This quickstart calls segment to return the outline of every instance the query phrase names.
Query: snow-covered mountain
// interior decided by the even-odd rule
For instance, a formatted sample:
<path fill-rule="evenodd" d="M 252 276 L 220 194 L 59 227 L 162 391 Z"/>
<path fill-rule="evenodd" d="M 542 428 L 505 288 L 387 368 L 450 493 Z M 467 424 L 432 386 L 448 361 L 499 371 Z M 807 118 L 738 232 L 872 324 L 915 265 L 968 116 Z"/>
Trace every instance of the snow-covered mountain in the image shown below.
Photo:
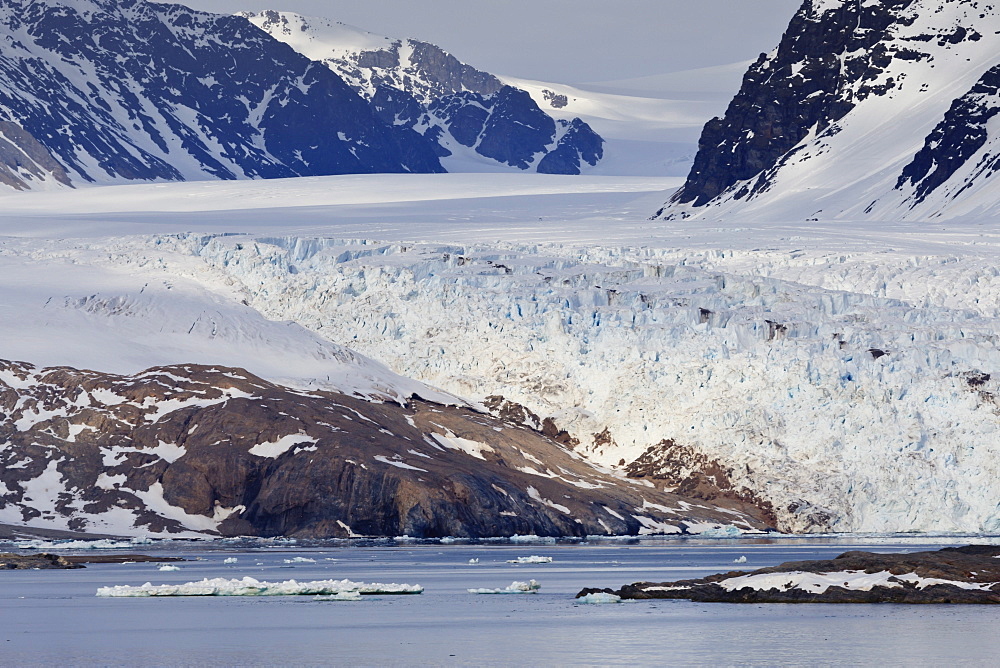
<path fill-rule="evenodd" d="M 435 142 L 448 170 L 462 171 L 496 165 L 545 173 L 574 174 L 597 164 L 603 155 L 603 140 L 580 118 L 554 118 L 543 110 L 526 91 L 506 84 L 497 77 L 465 64 L 435 45 L 413 39 L 394 39 L 378 36 L 341 23 L 284 12 L 268 11 L 256 13 L 246 12 L 241 15 L 311 59 L 325 64 L 368 100 L 381 119 L 394 125 L 411 128 Z"/>
<path fill-rule="evenodd" d="M 778 48 L 754 62 L 724 116 L 710 121 L 703 130 L 699 152 L 686 184 L 657 215 L 669 217 L 804 219 L 926 219 L 989 214 L 1000 210 L 1000 183 L 993 178 L 1000 153 L 1000 131 L 991 120 L 998 110 L 1000 7 L 974 0 L 806 0 L 791 22 Z"/>
<path fill-rule="evenodd" d="M 19 189 L 80 183 L 154 180 L 262 178 L 345 173 L 443 171 L 431 143 L 408 128 L 383 122 L 359 96 L 335 74 L 259 31 L 244 18 L 193 11 L 179 5 L 155 4 L 140 0 L 9 0 L 0 7 L 0 37 L 5 44 L 0 66 L 0 182 Z"/>

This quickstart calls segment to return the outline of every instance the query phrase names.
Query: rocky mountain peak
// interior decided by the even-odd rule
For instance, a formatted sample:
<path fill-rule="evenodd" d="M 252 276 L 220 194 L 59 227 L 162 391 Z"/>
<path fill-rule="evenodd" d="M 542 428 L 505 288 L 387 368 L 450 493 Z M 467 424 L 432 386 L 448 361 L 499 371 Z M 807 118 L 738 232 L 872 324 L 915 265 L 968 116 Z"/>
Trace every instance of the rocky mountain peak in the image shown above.
<path fill-rule="evenodd" d="M 777 49 L 760 57 L 747 71 L 741 87 L 723 117 L 711 120 L 704 128 L 695 162 L 685 184 L 658 215 L 689 216 L 710 210 L 716 213 L 755 201 L 757 209 L 785 198 L 791 188 L 830 191 L 843 182 L 857 182 L 863 173 L 844 174 L 847 165 L 874 173 L 890 167 L 896 176 L 885 181 L 885 191 L 910 184 L 919 167 L 902 172 L 954 99 L 956 82 L 968 81 L 966 91 L 995 61 L 995 45 L 1000 24 L 997 8 L 970 0 L 896 0 L 881 2 L 846 0 L 807 0 L 793 17 Z M 859 139 L 878 125 L 897 124 L 883 139 Z M 840 156 L 840 166 L 820 156 L 836 153 Z M 895 207 L 914 193 L 900 191 L 904 197 L 892 199 Z M 849 150 L 865 155 L 866 159 L 847 158 Z M 807 160 L 815 179 L 803 177 Z M 876 162 L 884 156 L 895 164 Z M 842 207 L 851 207 L 847 197 Z"/>
<path fill-rule="evenodd" d="M 10 4 L 0 15 L 0 33 L 10 45 L 0 66 L 0 119 L 19 127 L 18 151 L 39 153 L 42 148 L 66 175 L 57 175 L 37 161 L 32 180 L 97 182 L 205 178 L 262 178 L 366 172 L 428 172 L 443 171 L 431 144 L 410 129 L 387 125 L 337 76 L 260 31 L 244 18 L 193 11 L 180 5 L 156 4 L 144 1 L 44 0 Z M 22 187 L 35 187 L 22 177 Z M 41 147 L 26 144 L 29 137 Z"/>
<path fill-rule="evenodd" d="M 580 119 L 557 121 L 543 111 L 527 93 L 508 85 L 496 76 L 465 63 L 436 45 L 414 39 L 384 38 L 341 23 L 284 12 L 268 11 L 258 13 L 246 12 L 240 15 L 308 57 L 326 64 L 362 95 L 385 122 L 412 129 L 437 144 L 439 157 L 456 159 L 444 164 L 467 170 L 470 161 L 549 173 L 578 174 L 587 165 L 594 166 L 603 156 L 603 139 Z"/>

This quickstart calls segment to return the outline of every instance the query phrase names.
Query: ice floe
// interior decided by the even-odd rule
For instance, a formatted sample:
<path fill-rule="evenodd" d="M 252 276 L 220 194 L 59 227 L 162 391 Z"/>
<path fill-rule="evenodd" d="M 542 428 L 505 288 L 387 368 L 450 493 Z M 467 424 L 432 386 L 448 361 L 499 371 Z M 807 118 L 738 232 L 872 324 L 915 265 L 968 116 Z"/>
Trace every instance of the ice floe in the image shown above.
<path fill-rule="evenodd" d="M 601 592 L 596 592 L 594 593 L 588 594 L 577 599 L 576 602 L 582 604 L 615 604 L 623 602 L 620 596 L 613 594 Z"/>
<path fill-rule="evenodd" d="M 476 594 L 536 594 L 540 588 L 540 584 L 536 580 L 532 579 L 527 582 L 515 581 L 505 588 L 471 588 L 467 590 L 469 593 Z"/>
<path fill-rule="evenodd" d="M 535 564 L 552 563 L 553 557 L 532 555 L 533 556 L 519 557 L 511 560 L 507 560 L 507 563 L 512 564 Z"/>
<path fill-rule="evenodd" d="M 362 601 L 362 596 L 361 592 L 355 591 L 345 591 L 334 594 L 326 595 L 318 595 L 313 599 L 317 601 Z"/>
<path fill-rule="evenodd" d="M 354 591 L 360 595 L 378 594 L 389 595 L 423 593 L 421 585 L 353 582 L 349 580 L 325 580 L 306 582 L 291 580 L 280 582 L 259 581 L 251 577 L 238 579 L 215 578 L 181 584 L 154 585 L 148 582 L 140 586 L 118 585 L 98 588 L 96 595 L 102 597 L 238 596 L 334 595 Z"/>

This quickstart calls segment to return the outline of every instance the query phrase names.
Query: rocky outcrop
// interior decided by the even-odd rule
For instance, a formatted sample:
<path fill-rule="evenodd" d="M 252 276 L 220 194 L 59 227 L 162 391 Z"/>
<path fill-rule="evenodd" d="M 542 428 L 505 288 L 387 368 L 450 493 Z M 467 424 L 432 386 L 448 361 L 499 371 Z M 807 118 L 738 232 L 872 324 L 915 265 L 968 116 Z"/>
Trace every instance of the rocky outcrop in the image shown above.
<path fill-rule="evenodd" d="M 52 180 L 60 185 L 70 186 L 71 182 L 64 168 L 56 161 L 52 155 L 38 140 L 15 123 L 0 120 L 0 182 L 17 190 L 30 190 L 33 184 Z"/>
<path fill-rule="evenodd" d="M 219 535 L 330 537 L 411 535 L 415 537 L 675 533 L 733 524 L 744 529 L 766 529 L 767 521 L 726 501 L 693 504 L 681 497 L 594 467 L 568 448 L 527 427 L 464 408 L 434 404 L 413 397 L 407 404 L 379 403 L 332 392 L 301 391 L 269 383 L 242 370 L 191 365 L 156 368 L 134 376 L 115 376 L 66 368 L 40 369 L 14 362 L 0 364 L 0 521 L 119 534 L 200 532 Z"/>
<path fill-rule="evenodd" d="M 54 554 L 44 553 L 25 555 L 10 553 L 0 553 L 0 570 L 22 570 L 71 569 L 83 568 L 85 566 L 73 562 L 64 557 Z"/>
<path fill-rule="evenodd" d="M 626 475 L 630 478 L 645 480 L 654 484 L 657 488 L 672 491 L 685 497 L 715 502 L 722 498 L 736 507 L 750 509 L 761 514 L 771 526 L 777 526 L 779 521 L 770 503 L 753 492 L 732 482 L 733 473 L 731 469 L 695 450 L 667 439 L 649 448 L 641 455 L 625 467 Z M 817 517 L 811 525 L 819 527 L 827 526 L 830 516 Z M 603 435 L 597 435 L 596 441 Z"/>
<path fill-rule="evenodd" d="M 986 72 L 971 90 L 954 102 L 942 120 L 927 137 L 922 148 L 903 170 L 896 187 L 900 189 L 908 185 L 913 188 L 915 204 L 922 202 L 933 192 L 948 182 L 962 166 L 968 163 L 989 141 L 990 135 L 987 124 L 1000 112 L 1000 64 Z M 997 170 L 1000 156 L 988 156 L 976 166 L 980 176 L 988 176 Z"/>
<path fill-rule="evenodd" d="M 178 5 L 148 3 L 144 0 L 72 2 L 68 0 L 11 1 L 0 10 L 0 33 L 9 43 L 0 66 L 1 161 L 11 173 L 0 180 L 16 188 L 35 187 L 40 180 L 54 183 L 207 178 L 268 178 L 349 173 L 443 171 L 431 143 L 409 128 L 386 125 L 340 77 L 256 29 L 245 18 L 196 12 Z"/>
<path fill-rule="evenodd" d="M 502 83 L 497 77 L 462 62 L 436 45 L 413 39 L 388 39 L 325 20 L 276 11 L 242 14 L 260 28 L 311 58 L 324 63 L 365 97 L 382 120 L 418 132 L 438 145 L 438 156 L 476 157 L 518 169 L 555 174 L 579 174 L 585 165 L 595 166 L 603 156 L 603 139 L 581 120 L 556 120 L 543 111 L 527 92 Z M 566 97 L 553 94 L 548 100 L 555 109 L 567 105 Z"/>
<path fill-rule="evenodd" d="M 736 571 L 693 580 L 659 583 L 642 582 L 624 586 L 618 592 L 607 589 L 584 589 L 577 597 L 599 592 L 612 593 L 626 599 L 685 599 L 702 602 L 758 603 L 955 603 L 1000 604 L 1000 546 L 969 546 L 929 552 L 885 554 L 857 551 L 845 553 L 831 560 L 790 562 L 749 572 Z"/>

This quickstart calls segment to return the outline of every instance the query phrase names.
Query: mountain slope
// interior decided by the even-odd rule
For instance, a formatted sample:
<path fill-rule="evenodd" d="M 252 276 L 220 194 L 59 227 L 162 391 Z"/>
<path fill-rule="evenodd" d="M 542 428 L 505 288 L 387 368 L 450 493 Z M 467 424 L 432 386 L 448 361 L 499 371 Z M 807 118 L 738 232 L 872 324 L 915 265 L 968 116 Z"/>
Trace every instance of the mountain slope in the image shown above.
<path fill-rule="evenodd" d="M 14 143 L 23 151 L 35 151 L 37 168 L 23 182 L 102 182 L 148 180 L 263 178 L 346 173 L 442 171 L 430 144 L 411 130 L 383 123 L 341 78 L 262 33 L 243 18 L 195 12 L 179 5 L 155 4 L 139 0 L 45 0 L 38 2 L 11 0 L 0 11 L 0 33 L 8 45 L 0 62 L 0 116 L 19 137 Z"/>
<path fill-rule="evenodd" d="M 413 129 L 437 143 L 445 164 L 459 172 L 497 165 L 545 173 L 578 174 L 586 167 L 596 165 L 603 155 L 603 140 L 581 119 L 554 119 L 540 108 L 527 92 L 506 84 L 493 75 L 471 67 L 434 45 L 412 39 L 389 39 L 329 20 L 273 11 L 245 12 L 242 16 L 310 58 L 328 65 L 368 101 L 385 122 Z"/>
<path fill-rule="evenodd" d="M 734 215 L 783 219 L 923 219 L 968 214 L 973 192 L 976 207 L 1000 207 L 1000 187 L 990 184 L 992 158 L 999 151 L 997 131 L 987 123 L 996 104 L 995 86 L 1000 9 L 972 0 L 900 0 L 892 2 L 807 0 L 792 20 L 778 48 L 752 64 L 725 115 L 705 125 L 689 180 L 657 215 L 669 217 L 729 217 Z"/>
<path fill-rule="evenodd" d="M 468 410 L 417 401 L 381 404 L 331 392 L 298 391 L 270 383 L 239 369 L 190 365 L 154 368 L 133 376 L 116 376 L 66 368 L 39 369 L 24 363 L 0 362 L 0 521 L 39 527 L 123 534 L 204 532 L 209 534 L 318 537 L 411 535 L 416 537 L 678 533 L 734 523 L 746 529 L 766 527 L 759 510 L 733 510 L 733 504 L 691 505 L 682 498 L 600 470 L 566 448 L 529 429 Z"/>

